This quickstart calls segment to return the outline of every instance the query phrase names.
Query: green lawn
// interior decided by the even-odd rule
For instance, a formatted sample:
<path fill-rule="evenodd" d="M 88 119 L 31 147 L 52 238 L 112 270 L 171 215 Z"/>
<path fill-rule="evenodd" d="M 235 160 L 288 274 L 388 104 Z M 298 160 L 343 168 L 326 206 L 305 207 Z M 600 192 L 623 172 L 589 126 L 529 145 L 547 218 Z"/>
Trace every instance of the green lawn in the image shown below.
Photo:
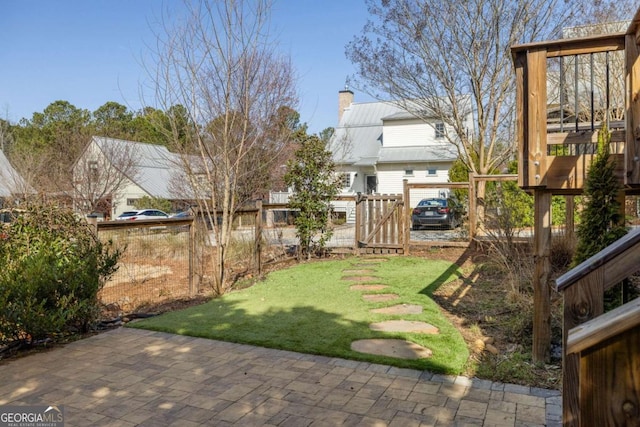
<path fill-rule="evenodd" d="M 346 269 L 367 268 L 354 265 L 367 259 L 354 257 L 346 260 L 307 263 L 271 273 L 265 280 L 245 289 L 233 292 L 202 305 L 131 323 L 131 327 L 148 329 L 186 335 L 350 359 L 450 374 L 461 373 L 468 357 L 468 350 L 462 337 L 441 313 L 439 308 L 431 299 L 431 293 L 440 285 L 456 277 L 459 272 L 456 266 L 448 262 L 406 257 L 390 257 L 385 261 L 373 265 L 375 282 L 390 286 L 374 293 L 396 293 L 401 297 L 394 301 L 379 303 L 365 302 L 362 297 L 363 292 L 348 289 L 354 282 L 344 279 Z M 431 349 L 434 355 L 429 359 L 407 360 L 363 354 L 351 350 L 350 345 L 353 340 L 384 337 L 406 339 Z M 368 328 L 370 323 L 394 319 L 414 320 L 427 322 L 439 328 L 441 334 L 433 335 L 373 331 Z M 423 305 L 423 313 L 410 315 L 388 315 L 371 313 L 369 309 L 394 305 L 401 303 Z"/>

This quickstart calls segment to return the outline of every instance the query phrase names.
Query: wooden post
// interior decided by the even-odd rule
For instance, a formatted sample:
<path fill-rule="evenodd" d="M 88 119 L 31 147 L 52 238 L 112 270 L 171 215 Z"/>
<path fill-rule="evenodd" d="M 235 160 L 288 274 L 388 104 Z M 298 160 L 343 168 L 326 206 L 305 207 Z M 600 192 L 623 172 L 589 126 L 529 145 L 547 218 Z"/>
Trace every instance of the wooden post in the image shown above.
<path fill-rule="evenodd" d="M 403 241 L 403 252 L 406 256 L 410 254 L 409 244 L 410 238 L 411 222 L 411 218 L 412 212 L 410 200 L 410 192 L 407 179 L 403 179 L 403 195 L 404 213 L 402 221 L 404 238 Z"/>
<path fill-rule="evenodd" d="M 547 95 L 546 91 L 547 79 L 547 55 L 546 48 L 540 48 L 527 51 L 526 88 L 527 107 L 526 128 L 526 136 L 528 152 L 527 169 L 520 173 L 528 173 L 527 183 L 532 186 L 546 186 L 547 182 L 547 120 Z"/>
<path fill-rule="evenodd" d="M 192 296 L 199 292 L 199 281 L 196 287 L 194 281 L 194 270 L 196 251 L 196 221 L 194 217 L 189 225 L 188 230 L 188 267 L 189 271 L 188 280 L 189 290 L 190 296 Z"/>
<path fill-rule="evenodd" d="M 535 208 L 534 217 L 534 248 L 535 270 L 533 279 L 534 297 L 533 342 L 532 357 L 534 362 L 548 362 L 550 358 L 551 329 L 550 320 L 550 291 L 549 282 L 551 269 L 550 260 L 551 228 L 551 193 L 544 190 L 535 190 L 534 197 Z"/>
<path fill-rule="evenodd" d="M 477 234 L 477 221 L 476 192 L 476 188 L 475 173 L 469 173 L 469 216 L 469 235 L 472 245 Z"/>
<path fill-rule="evenodd" d="M 528 142 L 527 138 L 528 134 L 527 125 L 528 125 L 526 111 L 529 109 L 526 103 L 528 99 L 526 95 L 526 52 L 519 52 L 516 56 L 514 61 L 516 80 L 516 136 L 518 143 L 518 150 L 517 150 L 519 170 L 518 177 L 518 186 L 524 187 L 529 185 L 528 162 Z"/>
<path fill-rule="evenodd" d="M 624 185 L 630 185 L 640 184 L 640 78 L 640 61 L 637 60 L 640 56 L 640 48 L 637 43 L 636 34 L 629 34 L 625 36 L 626 70 L 626 112 L 625 116 L 626 126 L 625 164 Z"/>
<path fill-rule="evenodd" d="M 256 268 L 259 276 L 262 273 L 261 268 L 261 261 L 262 239 L 262 217 L 263 213 L 262 200 L 257 200 L 256 205 L 257 209 L 255 221 L 255 258 Z"/>
<path fill-rule="evenodd" d="M 579 369 L 580 361 L 578 353 L 566 354 L 568 332 L 573 328 L 603 313 L 604 275 L 604 269 L 600 268 L 584 278 L 579 282 L 564 291 L 563 340 L 563 421 L 564 427 L 573 426 L 580 426 L 579 412 L 580 414 L 579 399 L 580 375 Z"/>
<path fill-rule="evenodd" d="M 574 196 L 570 195 L 565 197 L 565 236 L 570 242 L 574 240 L 575 232 L 575 203 Z"/>
<path fill-rule="evenodd" d="M 361 239 L 363 222 L 362 208 L 363 202 L 362 196 L 359 192 L 356 197 L 355 204 L 356 202 L 355 211 L 356 216 L 355 221 L 355 231 L 354 254 L 357 255 L 361 252 L 359 248 Z"/>
<path fill-rule="evenodd" d="M 97 217 L 97 216 L 98 215 L 90 214 L 92 215 L 87 215 L 87 222 L 90 227 L 92 232 L 94 233 L 97 238 L 98 234 Z"/>

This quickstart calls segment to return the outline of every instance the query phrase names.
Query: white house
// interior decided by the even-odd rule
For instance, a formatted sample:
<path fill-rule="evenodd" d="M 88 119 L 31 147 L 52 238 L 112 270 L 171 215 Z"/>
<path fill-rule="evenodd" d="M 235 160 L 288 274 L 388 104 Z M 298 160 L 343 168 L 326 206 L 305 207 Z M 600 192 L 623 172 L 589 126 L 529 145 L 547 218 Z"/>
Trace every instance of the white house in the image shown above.
<path fill-rule="evenodd" d="M 418 118 L 392 102 L 375 102 L 353 103 L 353 93 L 349 90 L 341 90 L 339 94 L 339 123 L 330 142 L 330 146 L 337 169 L 342 173 L 342 195 L 365 194 L 401 194 L 403 190 L 403 180 L 407 179 L 409 183 L 444 183 L 448 181 L 448 172 L 458 155 L 456 147 L 448 141 L 445 135 L 452 134 L 443 122 L 435 118 L 428 120 Z M 449 193 L 446 188 L 414 192 L 409 206 L 414 206 L 422 197 L 435 197 Z M 335 212 L 344 212 L 348 221 L 354 220 L 353 203 L 341 202 L 333 202 Z M 468 128 L 472 129 L 472 117 L 469 113 L 467 121 Z"/>
<path fill-rule="evenodd" d="M 171 152 L 165 147 L 161 145 L 94 136 L 74 164 L 74 199 L 78 210 L 86 210 L 86 205 L 99 200 L 103 201 L 102 205 L 111 209 L 110 215 L 114 218 L 125 211 L 135 209 L 134 203 L 144 196 L 174 200 L 178 200 L 175 182 L 185 175 L 181 171 L 181 159 L 179 155 Z"/>
<path fill-rule="evenodd" d="M 16 200 L 28 194 L 33 194 L 34 190 L 13 167 L 1 149 L 0 152 L 0 208 L 11 200 Z"/>

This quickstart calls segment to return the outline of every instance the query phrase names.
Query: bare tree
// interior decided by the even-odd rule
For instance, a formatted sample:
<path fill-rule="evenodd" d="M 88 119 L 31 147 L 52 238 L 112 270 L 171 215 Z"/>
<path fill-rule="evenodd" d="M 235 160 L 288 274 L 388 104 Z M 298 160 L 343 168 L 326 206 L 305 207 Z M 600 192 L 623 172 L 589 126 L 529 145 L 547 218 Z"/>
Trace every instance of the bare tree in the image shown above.
<path fill-rule="evenodd" d="M 270 4 L 269 0 L 246 1 L 242 0 L 185 2 L 188 15 L 180 25 L 173 26 L 165 24 L 165 34 L 158 37 L 157 63 L 155 78 L 157 99 L 165 108 L 171 105 L 182 105 L 198 130 L 188 133 L 179 146 L 183 161 L 182 167 L 191 192 L 183 198 L 194 197 L 201 211 L 209 214 L 216 245 L 214 260 L 214 292 L 222 295 L 228 288 L 225 272 L 226 252 L 231 241 L 232 223 L 234 215 L 245 200 L 265 183 L 265 173 L 284 146 L 283 136 L 273 132 L 279 107 L 284 106 L 295 107 L 296 97 L 292 67 L 288 58 L 277 54 L 268 26 L 269 22 Z"/>
<path fill-rule="evenodd" d="M 378 98 L 391 97 L 401 106 L 426 121 L 434 116 L 446 124 L 446 139 L 457 148 L 462 160 L 470 171 L 480 174 L 488 174 L 500 167 L 514 152 L 514 122 L 515 80 L 510 51 L 512 45 L 547 37 L 553 31 L 552 18 L 560 21 L 567 13 L 568 4 L 560 0 L 479 0 L 446 2 L 427 0 L 367 0 L 371 19 L 364 28 L 361 35 L 347 45 L 346 55 L 358 68 L 358 85 L 369 94 Z M 483 218 L 484 182 L 478 184 L 479 218 Z M 465 120 L 470 112 L 474 115 L 472 124 Z"/>
<path fill-rule="evenodd" d="M 113 200 L 118 198 L 119 194 L 129 182 L 135 182 L 138 174 L 138 169 L 136 161 L 138 155 L 136 143 L 122 140 L 94 137 L 77 160 L 73 166 L 73 174 L 72 187 L 75 209 L 86 214 L 96 211 L 104 211 L 111 214 Z"/>

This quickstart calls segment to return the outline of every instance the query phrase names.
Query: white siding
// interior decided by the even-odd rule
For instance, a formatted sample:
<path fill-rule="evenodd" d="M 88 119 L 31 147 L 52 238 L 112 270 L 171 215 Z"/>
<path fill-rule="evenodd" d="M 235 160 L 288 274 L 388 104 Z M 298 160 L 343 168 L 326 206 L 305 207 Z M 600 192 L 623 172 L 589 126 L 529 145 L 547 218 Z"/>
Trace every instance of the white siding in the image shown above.
<path fill-rule="evenodd" d="M 383 129 L 383 147 L 389 147 L 424 146 L 434 142 L 435 130 L 432 126 L 419 120 L 404 120 L 400 121 L 385 121 Z"/>
<path fill-rule="evenodd" d="M 139 199 L 145 196 L 151 196 L 143 190 L 139 186 L 135 184 L 131 181 L 127 179 L 125 184 L 122 189 L 118 194 L 114 196 L 113 201 L 113 217 L 116 217 L 125 211 L 130 210 L 137 209 L 132 205 L 127 205 L 127 199 Z"/>
<path fill-rule="evenodd" d="M 387 165 L 378 168 L 378 193 L 383 194 L 403 194 L 403 180 L 406 179 L 410 183 L 444 183 L 448 182 L 448 170 L 452 164 L 444 163 L 436 166 L 423 164 L 407 165 L 406 169 L 413 168 L 413 175 L 409 176 L 405 175 L 405 168 L 398 169 L 398 165 Z M 421 199 L 429 197 L 438 197 L 441 191 L 448 191 L 445 184 L 442 189 L 420 189 L 412 190 L 410 196 L 410 207 L 414 207 Z M 436 175 L 430 175 L 427 174 L 427 169 L 436 169 Z"/>

